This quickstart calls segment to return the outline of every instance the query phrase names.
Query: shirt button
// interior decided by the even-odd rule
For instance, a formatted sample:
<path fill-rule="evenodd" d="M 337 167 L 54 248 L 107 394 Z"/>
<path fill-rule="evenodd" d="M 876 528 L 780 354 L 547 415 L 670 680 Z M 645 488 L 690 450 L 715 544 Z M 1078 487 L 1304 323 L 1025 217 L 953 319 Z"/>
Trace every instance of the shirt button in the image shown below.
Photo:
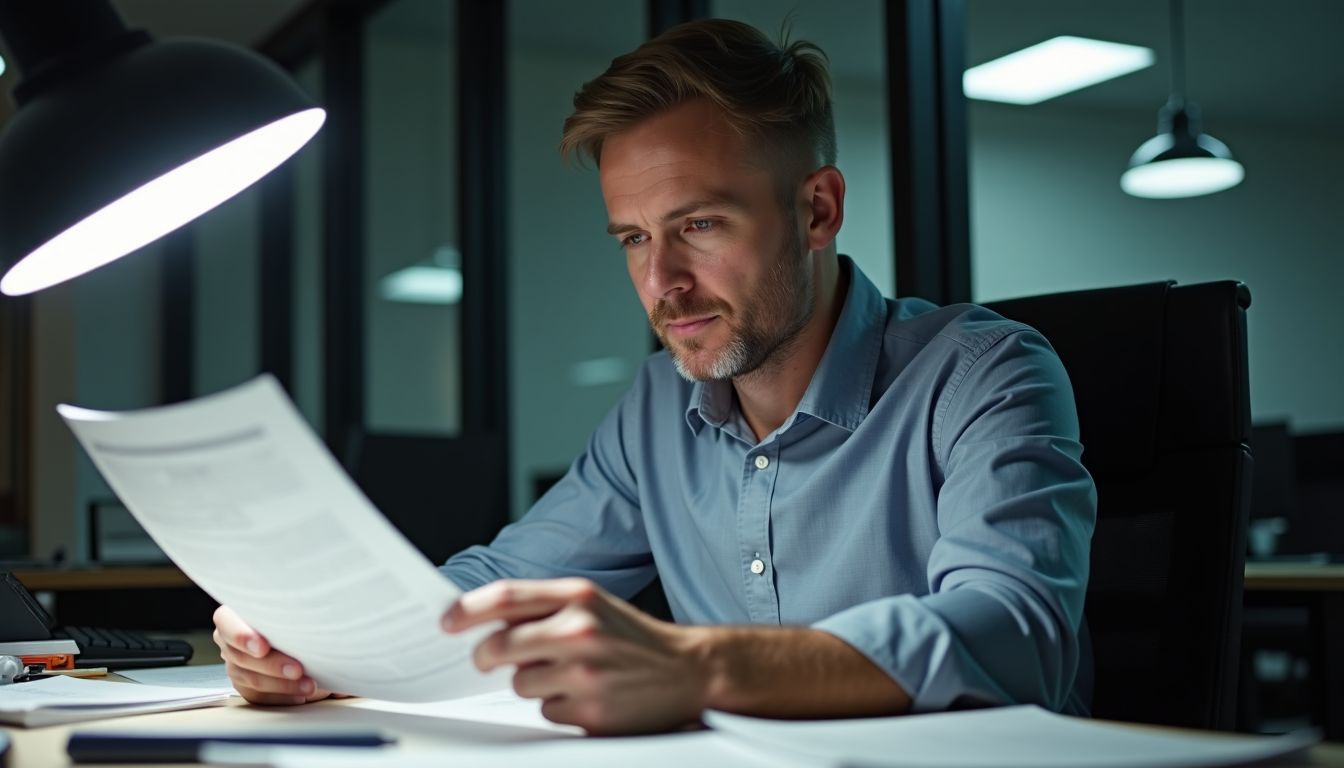
<path fill-rule="evenodd" d="M 755 465 L 758 470 L 763 470 L 769 467 L 770 461 L 765 455 L 756 456 Z"/>
<path fill-rule="evenodd" d="M 756 559 L 752 561 L 750 568 L 753 574 L 759 574 L 763 573 L 765 566 L 762 560 Z"/>

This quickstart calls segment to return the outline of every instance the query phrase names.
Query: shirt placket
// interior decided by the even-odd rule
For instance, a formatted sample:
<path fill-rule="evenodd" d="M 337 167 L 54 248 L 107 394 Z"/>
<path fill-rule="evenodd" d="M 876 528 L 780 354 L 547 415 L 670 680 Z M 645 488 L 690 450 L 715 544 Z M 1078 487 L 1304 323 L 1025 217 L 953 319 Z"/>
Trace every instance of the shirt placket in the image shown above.
<path fill-rule="evenodd" d="M 748 450 L 744 460 L 738 516 L 739 566 L 742 572 L 748 615 L 753 623 L 779 624 L 779 614 L 769 533 L 771 509 L 775 484 L 779 469 L 779 439 L 774 439 Z"/>

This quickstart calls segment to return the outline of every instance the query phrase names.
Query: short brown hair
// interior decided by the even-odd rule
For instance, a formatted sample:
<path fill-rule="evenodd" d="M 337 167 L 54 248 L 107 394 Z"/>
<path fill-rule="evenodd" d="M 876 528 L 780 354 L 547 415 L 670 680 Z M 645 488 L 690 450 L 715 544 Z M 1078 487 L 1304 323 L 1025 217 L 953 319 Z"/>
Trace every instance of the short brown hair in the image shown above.
<path fill-rule="evenodd" d="M 566 119 L 560 149 L 563 156 L 586 155 L 599 164 L 604 139 L 656 114 L 696 98 L 708 99 L 722 110 L 729 124 L 744 135 L 761 138 L 776 162 L 793 171 L 806 156 L 808 173 L 819 165 L 835 163 L 835 135 L 827 59 L 822 49 L 807 41 L 788 42 L 785 31 L 778 45 L 756 29 L 742 22 L 720 19 L 704 19 L 681 24 L 648 41 L 634 51 L 614 59 L 606 72 L 583 86 L 573 98 L 574 112 Z"/>

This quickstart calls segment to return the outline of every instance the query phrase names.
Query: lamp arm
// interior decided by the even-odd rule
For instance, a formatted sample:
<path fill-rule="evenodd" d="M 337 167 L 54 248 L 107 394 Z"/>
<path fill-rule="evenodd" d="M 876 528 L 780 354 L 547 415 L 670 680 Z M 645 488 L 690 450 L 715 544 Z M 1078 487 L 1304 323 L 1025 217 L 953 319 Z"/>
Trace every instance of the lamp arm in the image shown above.
<path fill-rule="evenodd" d="M 0 0 L 0 35 L 19 70 L 26 76 L 33 76 L 46 64 L 68 52 L 103 42 L 127 31 L 126 25 L 108 0 Z"/>

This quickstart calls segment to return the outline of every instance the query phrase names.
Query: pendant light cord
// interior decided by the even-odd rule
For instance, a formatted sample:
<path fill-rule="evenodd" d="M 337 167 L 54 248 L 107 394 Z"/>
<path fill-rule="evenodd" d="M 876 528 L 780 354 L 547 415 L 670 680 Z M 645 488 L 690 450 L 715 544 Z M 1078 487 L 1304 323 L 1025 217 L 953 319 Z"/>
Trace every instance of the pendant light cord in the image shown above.
<path fill-rule="evenodd" d="M 1183 0 L 1170 0 L 1169 4 L 1171 20 L 1171 43 L 1172 53 L 1170 97 L 1172 102 L 1177 105 L 1183 105 L 1185 97 L 1185 62 L 1183 16 Z"/>

